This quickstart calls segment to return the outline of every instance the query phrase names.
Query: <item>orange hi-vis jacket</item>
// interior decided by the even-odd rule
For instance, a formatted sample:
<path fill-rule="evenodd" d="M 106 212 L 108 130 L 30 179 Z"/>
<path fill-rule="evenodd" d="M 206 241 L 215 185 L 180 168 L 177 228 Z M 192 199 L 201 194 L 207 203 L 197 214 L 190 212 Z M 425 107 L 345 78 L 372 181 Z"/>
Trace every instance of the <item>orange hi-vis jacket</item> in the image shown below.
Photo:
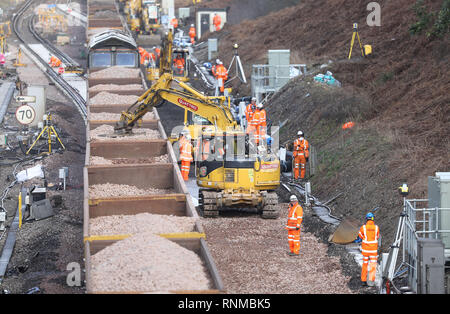
<path fill-rule="evenodd" d="M 173 18 L 170 22 L 170 23 L 174 28 L 178 28 L 178 20 L 177 18 Z"/>
<path fill-rule="evenodd" d="M 296 139 L 294 142 L 294 148 L 293 155 L 294 157 L 298 156 L 303 155 L 307 158 L 309 157 L 309 144 L 307 140 L 306 139 L 300 140 L 301 139 Z"/>
<path fill-rule="evenodd" d="M 300 227 L 303 219 L 303 208 L 299 205 L 298 201 L 293 204 L 289 204 L 289 209 L 288 220 L 286 225 L 286 229 L 289 230 L 295 230 Z"/>
<path fill-rule="evenodd" d="M 260 122 L 260 110 L 258 109 L 256 109 L 253 113 L 252 117 L 250 121 L 248 121 L 248 125 L 253 129 L 256 131 L 258 130 L 257 128 Z"/>
<path fill-rule="evenodd" d="M 265 109 L 262 109 L 259 111 L 260 113 L 259 125 L 265 127 L 267 126 L 267 115 Z"/>
<path fill-rule="evenodd" d="M 207 160 L 211 151 L 210 149 L 211 145 L 210 140 L 204 140 L 201 142 L 200 143 L 200 139 L 198 139 L 197 144 L 195 148 L 195 152 L 197 156 L 201 153 L 201 159 L 203 161 Z M 201 152 L 200 151 L 200 147 L 202 148 Z M 196 157 L 197 159 L 198 161 L 198 157 Z"/>
<path fill-rule="evenodd" d="M 182 147 L 180 153 L 180 160 L 183 161 L 189 161 L 189 162 L 193 161 L 192 152 L 192 144 L 188 141 L 186 139 L 186 141 L 182 143 Z"/>
<path fill-rule="evenodd" d="M 216 30 L 217 32 L 220 28 L 221 22 L 221 17 L 219 15 L 215 15 L 217 16 L 214 16 L 213 21 L 214 26 L 215 25 Z"/>
<path fill-rule="evenodd" d="M 367 223 L 360 228 L 358 237 L 362 239 L 361 247 L 361 251 L 363 255 L 377 255 L 378 247 L 378 240 L 380 236 L 379 227 L 375 225 L 373 220 L 368 220 Z"/>
<path fill-rule="evenodd" d="M 184 68 L 185 63 L 183 58 L 175 58 L 173 62 L 175 67 L 181 70 L 181 69 L 185 69 Z"/>
<path fill-rule="evenodd" d="M 195 27 L 191 27 L 189 30 L 189 33 L 188 33 L 191 38 L 195 38 L 196 36 L 196 32 Z"/>
<path fill-rule="evenodd" d="M 251 107 L 252 105 L 251 103 L 247 105 L 245 112 L 246 118 L 249 124 L 252 119 L 254 112 Z"/>
<path fill-rule="evenodd" d="M 258 132 L 263 139 L 266 134 L 267 120 L 267 115 L 265 109 L 261 109 L 260 108 L 259 113 Z"/>
<path fill-rule="evenodd" d="M 222 78 L 224 82 L 225 81 L 226 81 L 228 77 L 228 72 L 224 65 L 222 64 L 218 64 L 212 68 L 212 71 L 215 77 L 218 78 Z"/>

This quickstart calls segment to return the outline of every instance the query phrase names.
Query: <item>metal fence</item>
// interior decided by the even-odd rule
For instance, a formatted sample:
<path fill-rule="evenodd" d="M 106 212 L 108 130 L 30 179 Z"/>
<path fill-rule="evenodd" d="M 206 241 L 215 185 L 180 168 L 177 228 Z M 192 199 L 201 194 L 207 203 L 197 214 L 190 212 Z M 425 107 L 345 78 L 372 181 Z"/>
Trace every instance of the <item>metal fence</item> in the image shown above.
<path fill-rule="evenodd" d="M 403 244 L 403 251 L 402 264 L 408 267 L 408 281 L 413 291 L 417 291 L 417 263 L 418 259 L 417 242 L 418 238 L 442 239 L 450 235 L 450 230 L 439 229 L 440 224 L 441 226 L 440 220 L 444 213 L 450 212 L 450 208 L 427 208 L 428 199 L 413 199 L 409 200 L 405 200 L 405 210 L 406 218 L 404 227 Z M 450 248 L 446 247 L 445 257 L 448 261 L 450 257 Z"/>
<path fill-rule="evenodd" d="M 258 102 L 263 98 L 265 94 L 275 92 L 287 83 L 290 79 L 300 75 L 305 75 L 307 71 L 306 64 L 291 64 L 289 65 L 253 65 L 252 70 L 251 83 L 252 81 L 252 94 L 256 97 Z"/>

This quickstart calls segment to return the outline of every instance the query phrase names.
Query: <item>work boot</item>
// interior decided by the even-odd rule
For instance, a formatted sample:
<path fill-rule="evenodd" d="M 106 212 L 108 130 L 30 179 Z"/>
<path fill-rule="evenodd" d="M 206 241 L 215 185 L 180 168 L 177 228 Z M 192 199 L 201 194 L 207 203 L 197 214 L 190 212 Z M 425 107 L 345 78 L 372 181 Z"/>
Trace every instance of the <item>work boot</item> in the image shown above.
<path fill-rule="evenodd" d="M 295 253 L 291 252 L 289 253 L 288 254 L 288 255 L 292 256 L 296 256 L 300 255 Z"/>
<path fill-rule="evenodd" d="M 363 281 L 361 283 L 362 287 L 367 287 L 368 286 L 367 282 Z"/>

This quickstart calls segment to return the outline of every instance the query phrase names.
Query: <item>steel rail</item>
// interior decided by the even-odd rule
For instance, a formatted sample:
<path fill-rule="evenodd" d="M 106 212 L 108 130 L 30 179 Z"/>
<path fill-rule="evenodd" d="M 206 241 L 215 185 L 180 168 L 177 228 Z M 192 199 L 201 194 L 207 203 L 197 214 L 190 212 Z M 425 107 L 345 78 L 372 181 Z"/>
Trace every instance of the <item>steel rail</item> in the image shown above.
<path fill-rule="evenodd" d="M 53 68 L 48 65 L 46 61 L 42 59 L 39 55 L 30 48 L 27 42 L 23 39 L 23 35 L 18 24 L 20 19 L 25 11 L 30 7 L 34 0 L 28 0 L 18 12 L 13 16 L 12 21 L 12 27 L 13 31 L 19 40 L 45 69 L 44 73 L 59 87 L 63 90 L 63 91 L 72 101 L 76 106 L 86 125 L 87 123 L 87 115 L 86 102 L 76 89 L 69 84 L 66 80 L 53 70 Z M 38 37 L 40 37 L 34 29 L 33 24 L 31 19 L 28 25 L 28 31 L 39 41 Z M 41 43 L 50 50 L 50 46 L 55 49 L 52 44 L 41 42 Z"/>

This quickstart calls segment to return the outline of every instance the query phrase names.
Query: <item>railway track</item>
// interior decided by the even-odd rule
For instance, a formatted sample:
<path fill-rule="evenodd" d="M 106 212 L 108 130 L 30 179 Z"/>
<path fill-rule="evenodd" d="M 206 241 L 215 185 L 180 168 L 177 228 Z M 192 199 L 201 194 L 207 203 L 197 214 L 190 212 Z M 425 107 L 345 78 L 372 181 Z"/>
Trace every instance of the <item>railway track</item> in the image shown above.
<path fill-rule="evenodd" d="M 24 28 L 25 20 L 24 15 L 34 2 L 34 0 L 28 0 L 12 18 L 12 29 L 18 39 L 31 55 L 32 55 L 34 60 L 39 63 L 41 68 L 50 80 L 55 83 L 55 85 L 63 91 L 66 96 L 70 98 L 75 105 L 86 125 L 87 123 L 87 115 L 86 102 L 79 92 L 66 81 L 62 76 L 57 73 L 39 55 L 30 48 L 28 40 L 30 39 L 29 34 L 36 40 L 62 60 L 65 64 L 72 65 L 78 64 L 75 62 L 68 56 L 55 47 L 47 40 L 41 37 L 36 31 L 33 24 L 35 16 L 30 17 L 25 32 Z"/>

